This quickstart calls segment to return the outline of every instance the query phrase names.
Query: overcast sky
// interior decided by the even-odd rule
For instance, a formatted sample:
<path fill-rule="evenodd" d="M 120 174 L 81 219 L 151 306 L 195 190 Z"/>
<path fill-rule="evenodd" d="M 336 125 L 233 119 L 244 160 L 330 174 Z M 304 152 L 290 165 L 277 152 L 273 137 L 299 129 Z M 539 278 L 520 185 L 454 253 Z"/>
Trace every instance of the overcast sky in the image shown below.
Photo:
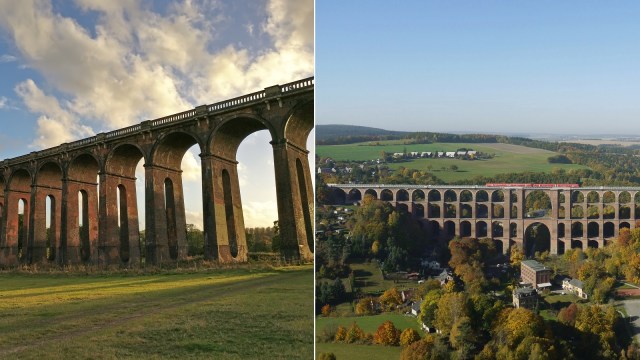
<path fill-rule="evenodd" d="M 115 1 L 83 0 L 65 1 L 0 0 L 0 159 L 12 157 L 152 119 L 259 90 L 271 85 L 284 83 L 312 76 L 314 71 L 314 17 L 312 0 L 256 0 L 248 1 L 214 0 L 162 1 L 128 0 Z M 251 136 L 241 146 L 238 157 L 243 205 L 246 226 L 270 226 L 277 217 L 273 163 L 268 135 L 264 130 Z M 192 149 L 183 160 L 187 221 L 202 226 L 199 151 Z M 143 171 L 138 171 L 138 194 L 143 194 Z M 141 208 L 140 219 L 145 219 Z"/>
<path fill-rule="evenodd" d="M 365 2 L 332 0 L 322 0 L 316 4 L 317 124 L 355 124 L 398 130 L 550 133 L 554 132 L 583 134 L 598 133 L 640 135 L 640 2 L 633 0 L 607 1 L 433 1 L 411 0 L 394 2 L 375 0 Z"/>

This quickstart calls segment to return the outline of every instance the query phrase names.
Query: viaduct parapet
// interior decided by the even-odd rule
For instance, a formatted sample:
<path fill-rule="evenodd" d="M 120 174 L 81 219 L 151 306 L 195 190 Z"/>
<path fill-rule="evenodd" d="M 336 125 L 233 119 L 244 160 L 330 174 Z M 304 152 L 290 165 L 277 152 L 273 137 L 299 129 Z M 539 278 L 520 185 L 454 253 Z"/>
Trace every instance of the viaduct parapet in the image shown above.
<path fill-rule="evenodd" d="M 260 130 L 268 130 L 271 138 L 275 171 L 279 227 L 285 255 L 290 258 L 313 259 L 313 241 L 312 226 L 314 206 L 306 142 L 314 123 L 314 78 L 309 78 L 286 84 L 272 86 L 257 92 L 172 115 L 17 157 L 0 161 L 0 265 L 13 265 L 21 263 L 56 262 L 62 264 L 87 263 L 134 266 L 140 262 L 143 253 L 147 263 L 175 262 L 187 256 L 186 227 L 181 161 L 187 149 L 198 144 L 201 159 L 205 258 L 226 262 L 243 262 L 248 258 L 237 168 L 236 153 L 241 142 L 249 135 Z M 141 250 L 135 179 L 135 168 L 142 158 L 144 164 L 145 238 L 145 248 Z M 249 186 L 260 186 L 260 179 L 251 179 Z"/>
<path fill-rule="evenodd" d="M 470 185 L 466 186 L 351 184 L 328 184 L 342 203 L 358 202 L 367 194 L 377 199 L 390 202 L 397 208 L 403 208 L 424 225 L 431 234 L 442 238 L 461 237 L 492 238 L 505 254 L 513 243 L 525 248 L 524 240 L 526 231 L 534 226 L 544 225 L 550 233 L 550 254 L 562 254 L 567 249 L 574 248 L 601 247 L 618 236 L 621 228 L 635 228 L 640 217 L 640 187 L 583 187 L 536 184 L 538 186 L 490 186 Z M 527 211 L 526 207 L 529 197 L 535 192 L 540 192 L 536 198 L 545 198 L 550 206 L 548 210 Z"/>

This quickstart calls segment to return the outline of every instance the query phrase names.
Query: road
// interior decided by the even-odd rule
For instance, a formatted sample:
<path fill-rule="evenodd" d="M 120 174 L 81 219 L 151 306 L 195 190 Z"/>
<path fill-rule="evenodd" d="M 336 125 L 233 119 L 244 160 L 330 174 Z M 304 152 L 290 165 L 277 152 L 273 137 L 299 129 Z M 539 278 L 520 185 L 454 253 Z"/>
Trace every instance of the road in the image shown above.
<path fill-rule="evenodd" d="M 629 317 L 630 331 L 631 329 L 632 334 L 636 339 L 640 341 L 640 299 L 630 299 L 622 301 L 622 302 Z"/>

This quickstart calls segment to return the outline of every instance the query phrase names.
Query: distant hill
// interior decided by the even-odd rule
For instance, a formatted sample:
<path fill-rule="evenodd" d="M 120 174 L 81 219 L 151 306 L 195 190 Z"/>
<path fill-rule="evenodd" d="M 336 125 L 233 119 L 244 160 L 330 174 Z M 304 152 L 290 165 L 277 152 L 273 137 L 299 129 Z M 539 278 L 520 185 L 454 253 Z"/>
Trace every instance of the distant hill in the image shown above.
<path fill-rule="evenodd" d="M 342 125 L 333 124 L 329 125 L 316 125 L 315 129 L 316 135 L 316 142 L 321 143 L 332 143 L 339 138 L 339 143 L 347 143 L 363 141 L 367 141 L 373 139 L 378 139 L 380 140 L 398 138 L 411 134 L 410 132 L 398 131 L 392 131 L 376 128 L 362 126 L 348 125 Z"/>

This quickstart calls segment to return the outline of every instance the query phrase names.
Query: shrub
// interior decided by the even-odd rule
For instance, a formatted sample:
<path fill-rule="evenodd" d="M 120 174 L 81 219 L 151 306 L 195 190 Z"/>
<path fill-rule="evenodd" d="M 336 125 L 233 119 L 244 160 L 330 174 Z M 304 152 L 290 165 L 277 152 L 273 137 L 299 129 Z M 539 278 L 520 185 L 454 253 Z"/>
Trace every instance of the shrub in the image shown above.
<path fill-rule="evenodd" d="M 374 343 L 379 344 L 391 346 L 398 346 L 400 338 L 400 332 L 391 321 L 387 320 L 383 324 L 379 326 L 374 336 Z"/>
<path fill-rule="evenodd" d="M 346 329 L 341 325 L 340 325 L 337 330 L 335 334 L 334 341 L 337 342 L 344 342 L 346 338 Z"/>
<path fill-rule="evenodd" d="M 412 328 L 408 328 L 404 330 L 403 330 L 400 336 L 400 345 L 405 346 L 409 345 L 419 340 L 420 340 L 420 336 L 417 331 Z"/>
<path fill-rule="evenodd" d="M 363 330 L 359 327 L 355 321 L 354 321 L 347 331 L 345 339 L 345 342 L 350 343 L 359 342 L 365 339 L 367 337 L 366 336 Z"/>
<path fill-rule="evenodd" d="M 336 360 L 336 358 L 335 354 L 331 353 L 319 353 L 317 357 L 317 360 Z"/>

